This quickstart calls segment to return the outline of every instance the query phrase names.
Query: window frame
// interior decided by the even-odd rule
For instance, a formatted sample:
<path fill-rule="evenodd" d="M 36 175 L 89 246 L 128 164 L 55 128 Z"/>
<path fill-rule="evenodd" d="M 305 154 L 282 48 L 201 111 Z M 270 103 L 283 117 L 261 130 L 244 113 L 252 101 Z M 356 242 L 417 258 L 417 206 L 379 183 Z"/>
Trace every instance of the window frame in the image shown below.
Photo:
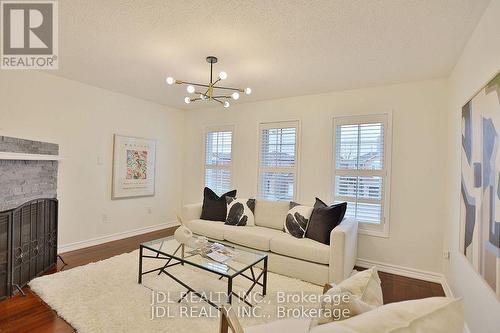
<path fill-rule="evenodd" d="M 300 120 L 285 120 L 287 121 L 282 121 L 260 122 L 258 128 L 258 149 L 257 172 L 257 191 L 256 197 L 264 200 L 283 201 L 298 201 L 299 187 L 299 181 L 300 145 L 301 137 Z M 262 157 L 262 146 L 263 142 L 262 137 L 262 131 L 266 129 L 276 129 L 279 128 L 296 128 L 295 139 L 295 165 L 293 168 L 289 167 L 261 167 Z M 268 171 L 281 172 L 288 172 L 293 169 L 294 179 L 294 191 L 292 199 L 288 200 L 263 198 L 261 195 L 261 177 L 263 173 Z"/>
<path fill-rule="evenodd" d="M 233 173 L 234 159 L 234 145 L 235 125 L 213 125 L 205 127 L 203 138 L 203 165 L 202 178 L 203 186 L 206 187 L 206 171 L 207 169 L 229 170 L 230 176 L 230 181 L 229 192 L 233 187 L 233 183 L 234 177 Z M 215 165 L 209 165 L 206 163 L 207 157 L 207 149 L 206 145 L 207 139 L 208 134 L 214 132 L 231 132 L 231 162 L 229 166 Z M 224 194 L 222 193 L 217 195 Z"/>
<path fill-rule="evenodd" d="M 378 176 L 382 177 L 381 212 L 381 220 L 380 224 L 367 223 L 359 222 L 359 233 L 372 236 L 388 238 L 390 229 L 390 213 L 391 163 L 392 141 L 392 112 L 386 112 L 384 113 L 369 115 L 343 116 L 333 117 L 333 141 L 332 151 L 333 156 L 332 161 L 332 173 L 331 178 L 332 184 L 331 191 L 333 200 L 338 201 L 335 192 L 337 175 L 370 176 Z M 337 150 L 336 141 L 336 133 L 338 125 L 352 125 L 367 124 L 370 123 L 383 123 L 384 129 L 384 151 L 383 164 L 384 166 L 382 170 L 353 170 L 345 169 L 339 175 L 336 165 Z M 346 201 L 341 197 L 340 201 Z"/>

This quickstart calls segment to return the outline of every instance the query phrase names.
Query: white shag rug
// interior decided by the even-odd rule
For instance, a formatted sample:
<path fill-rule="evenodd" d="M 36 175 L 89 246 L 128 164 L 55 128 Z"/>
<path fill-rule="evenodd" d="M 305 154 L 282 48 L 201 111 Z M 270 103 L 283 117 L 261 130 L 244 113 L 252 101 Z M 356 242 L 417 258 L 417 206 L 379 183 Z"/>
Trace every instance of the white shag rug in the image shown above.
<path fill-rule="evenodd" d="M 29 284 L 32 290 L 37 294 L 65 320 L 81 333 L 114 332 L 218 332 L 219 322 L 218 311 L 195 297 L 189 297 L 179 304 L 176 302 L 185 289 L 165 274 L 159 276 L 155 273 L 144 275 L 142 284 L 137 284 L 138 272 L 138 251 L 119 255 L 109 259 L 34 279 Z M 251 309 L 233 296 L 233 305 L 240 316 L 242 325 L 246 327 L 275 320 L 283 313 L 284 309 L 297 309 L 304 305 L 306 308 L 317 307 L 317 304 L 296 304 L 297 298 L 301 293 L 320 295 L 322 287 L 273 273 L 268 273 L 268 292 L 265 298 L 260 297 L 261 287 L 256 285 L 253 296 L 255 307 Z M 178 265 L 167 269 L 176 277 L 206 295 L 215 298 L 221 292 L 226 292 L 227 281 L 218 279 L 217 275 L 187 265 L 183 266 Z M 234 279 L 233 290 L 240 293 L 249 287 L 250 281 L 240 276 Z M 144 262 L 143 271 L 161 266 L 162 262 L 149 259 Z M 284 300 L 277 297 L 279 291 L 295 297 Z M 152 294 L 158 297 L 152 307 Z"/>

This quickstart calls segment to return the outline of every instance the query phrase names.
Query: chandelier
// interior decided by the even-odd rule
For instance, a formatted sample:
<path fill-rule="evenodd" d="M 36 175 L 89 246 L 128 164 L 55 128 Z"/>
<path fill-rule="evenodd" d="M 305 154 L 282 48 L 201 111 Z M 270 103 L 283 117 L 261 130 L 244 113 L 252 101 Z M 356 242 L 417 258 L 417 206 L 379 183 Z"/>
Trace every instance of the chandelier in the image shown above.
<path fill-rule="evenodd" d="M 209 56 L 205 59 L 210 65 L 210 82 L 207 84 L 203 84 L 177 80 L 172 77 L 167 77 L 165 82 L 169 85 L 177 84 L 182 85 L 187 85 L 186 89 L 189 94 L 194 95 L 193 97 L 187 96 L 184 100 L 186 104 L 190 104 L 191 102 L 206 101 L 214 101 L 219 103 L 226 108 L 230 106 L 229 100 L 238 100 L 241 92 L 249 96 L 252 92 L 251 88 L 246 88 L 244 89 L 232 87 L 218 86 L 217 84 L 221 81 L 226 80 L 228 76 L 226 72 L 222 71 L 219 73 L 218 77 L 214 82 L 213 71 L 213 64 L 217 63 L 218 59 L 214 56 Z"/>

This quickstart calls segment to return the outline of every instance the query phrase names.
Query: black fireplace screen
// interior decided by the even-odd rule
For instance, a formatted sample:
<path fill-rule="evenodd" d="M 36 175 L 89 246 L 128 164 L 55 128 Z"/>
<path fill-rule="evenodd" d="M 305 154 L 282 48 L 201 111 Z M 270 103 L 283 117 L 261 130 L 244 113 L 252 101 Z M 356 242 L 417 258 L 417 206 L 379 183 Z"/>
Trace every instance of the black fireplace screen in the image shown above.
<path fill-rule="evenodd" d="M 0 299 L 10 296 L 15 290 L 23 287 L 32 279 L 55 266 L 57 259 L 57 227 L 58 203 L 56 199 L 38 199 L 26 203 L 14 209 L 0 213 Z"/>

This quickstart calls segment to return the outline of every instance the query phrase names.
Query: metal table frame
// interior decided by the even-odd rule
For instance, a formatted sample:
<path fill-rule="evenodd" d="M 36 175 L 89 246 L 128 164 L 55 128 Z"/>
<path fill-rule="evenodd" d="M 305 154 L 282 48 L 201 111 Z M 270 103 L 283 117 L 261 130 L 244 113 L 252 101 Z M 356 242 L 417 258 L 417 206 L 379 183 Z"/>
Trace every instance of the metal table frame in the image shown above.
<path fill-rule="evenodd" d="M 215 308 L 220 310 L 220 306 L 211 301 L 184 282 L 179 279 L 166 270 L 174 266 L 187 264 L 212 273 L 219 275 L 219 280 L 227 277 L 227 303 L 231 304 L 233 295 L 241 300 L 250 307 L 254 306 L 248 300 L 248 296 L 257 284 L 262 287 L 262 296 L 266 296 L 267 289 L 268 255 L 263 253 L 262 258 L 252 263 L 247 265 L 231 274 L 211 269 L 199 264 L 186 260 L 198 254 L 185 255 L 185 247 L 182 243 L 172 254 L 166 253 L 168 251 L 161 251 L 161 245 L 159 250 L 141 243 L 139 254 L 139 266 L 138 283 L 142 284 L 142 276 L 148 274 L 155 272 L 159 275 L 163 273 L 188 290 L 178 299 L 178 304 L 190 293 L 192 293 Z M 243 297 L 233 292 L 233 279 L 240 275 L 253 283 L 244 294 Z M 160 267 L 143 272 L 142 268 L 143 258 L 162 260 L 166 260 L 166 263 Z M 261 262 L 263 262 L 263 269 L 259 275 L 255 274 L 254 267 Z M 144 254 L 144 248 L 157 254 L 151 255 Z M 250 277 L 247 271 L 251 273 Z M 176 254 L 180 251 L 180 255 Z M 218 264 L 216 261 L 213 262 Z"/>

